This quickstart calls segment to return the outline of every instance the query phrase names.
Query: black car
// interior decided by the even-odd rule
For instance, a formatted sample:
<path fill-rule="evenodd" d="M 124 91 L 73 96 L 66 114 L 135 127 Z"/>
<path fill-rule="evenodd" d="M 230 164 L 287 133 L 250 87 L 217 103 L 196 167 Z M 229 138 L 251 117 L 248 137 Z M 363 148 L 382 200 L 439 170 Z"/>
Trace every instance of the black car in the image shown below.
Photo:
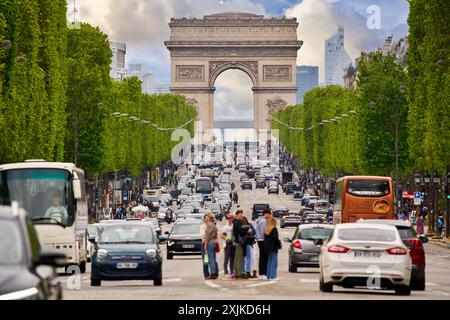
<path fill-rule="evenodd" d="M 256 171 L 254 170 L 248 170 L 247 169 L 246 174 L 250 179 L 254 179 L 256 174 Z"/>
<path fill-rule="evenodd" d="M 289 182 L 284 185 L 283 190 L 285 193 L 286 194 L 294 193 L 296 191 L 296 187 L 295 183 L 291 182 Z"/>
<path fill-rule="evenodd" d="M 155 286 L 162 286 L 162 259 L 157 237 L 153 227 L 146 223 L 134 222 L 123 222 L 104 226 L 97 237 L 88 239 L 95 245 L 95 250 L 92 256 L 91 286 L 101 286 L 102 280 L 114 281 L 115 280 L 152 280 Z"/>
<path fill-rule="evenodd" d="M 62 289 L 57 277 L 54 267 L 60 267 L 66 265 L 66 257 L 63 253 L 43 252 L 36 231 L 31 220 L 26 212 L 22 209 L 7 207 L 0 207 L 0 300 L 37 300 L 62 299 Z"/>
<path fill-rule="evenodd" d="M 247 189 L 248 189 L 252 190 L 253 188 L 252 182 L 249 180 L 245 180 L 241 181 L 241 188 L 242 190 Z"/>
<path fill-rule="evenodd" d="M 261 203 L 259 204 L 254 204 L 253 207 L 252 214 L 252 218 L 253 220 L 257 220 L 259 217 L 263 215 L 264 210 L 269 209 L 271 209 L 270 208 L 269 204 L 265 203 Z"/>
<path fill-rule="evenodd" d="M 256 179 L 256 189 L 263 188 L 263 189 L 266 188 L 267 184 L 266 181 L 263 177 L 259 177 L 257 178 Z"/>
<path fill-rule="evenodd" d="M 201 255 L 202 238 L 200 232 L 200 227 L 202 223 L 201 219 L 186 218 L 186 219 L 179 220 L 175 223 L 170 232 L 166 232 L 167 236 L 167 259 L 172 260 L 174 255 Z"/>

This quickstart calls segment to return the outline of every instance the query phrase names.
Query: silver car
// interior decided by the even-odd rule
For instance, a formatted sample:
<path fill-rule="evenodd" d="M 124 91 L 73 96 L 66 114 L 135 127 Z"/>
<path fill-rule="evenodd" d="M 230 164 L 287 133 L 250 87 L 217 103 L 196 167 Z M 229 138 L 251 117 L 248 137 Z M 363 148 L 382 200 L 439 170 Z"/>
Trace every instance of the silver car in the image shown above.
<path fill-rule="evenodd" d="M 284 241 L 290 243 L 288 251 L 289 261 L 289 272 L 297 272 L 297 267 L 319 267 L 319 255 L 323 244 L 330 236 L 334 228 L 334 225 L 322 224 L 310 224 L 308 225 L 300 225 L 296 230 L 292 238 L 285 238 Z"/>

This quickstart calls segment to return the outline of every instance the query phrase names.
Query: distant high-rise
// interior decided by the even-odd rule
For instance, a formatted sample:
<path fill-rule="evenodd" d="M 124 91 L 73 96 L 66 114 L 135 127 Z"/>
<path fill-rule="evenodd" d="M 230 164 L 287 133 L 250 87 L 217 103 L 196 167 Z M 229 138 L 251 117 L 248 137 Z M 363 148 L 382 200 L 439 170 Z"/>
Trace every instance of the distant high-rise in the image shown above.
<path fill-rule="evenodd" d="M 303 102 L 304 94 L 309 91 L 319 86 L 319 66 L 297 66 L 297 104 L 302 104 Z"/>
<path fill-rule="evenodd" d="M 333 85 L 335 84 L 343 86 L 344 82 L 345 71 L 348 66 L 353 62 L 345 50 L 344 45 L 344 28 L 340 26 L 338 30 L 338 33 L 333 36 L 325 41 L 325 85 Z"/>
<path fill-rule="evenodd" d="M 120 81 L 124 79 L 126 74 L 125 65 L 126 45 L 125 43 L 115 42 L 110 42 L 110 47 L 113 55 L 112 60 L 110 74 L 110 76 L 116 80 Z"/>
<path fill-rule="evenodd" d="M 144 93 L 151 94 L 153 93 L 154 81 L 154 76 L 152 73 L 148 72 L 144 64 L 130 64 L 128 65 L 127 76 L 130 77 L 137 77 L 142 83 L 142 92 Z"/>

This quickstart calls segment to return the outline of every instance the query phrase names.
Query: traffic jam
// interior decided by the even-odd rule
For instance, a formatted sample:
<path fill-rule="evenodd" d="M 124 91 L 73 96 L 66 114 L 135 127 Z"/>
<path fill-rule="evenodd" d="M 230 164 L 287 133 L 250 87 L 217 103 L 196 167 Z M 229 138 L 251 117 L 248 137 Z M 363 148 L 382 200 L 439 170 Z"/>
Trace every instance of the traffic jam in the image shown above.
<path fill-rule="evenodd" d="M 151 281 L 154 286 L 163 286 L 168 263 L 178 270 L 187 262 L 197 267 L 185 271 L 201 283 L 203 273 L 205 282 L 275 281 L 282 280 L 286 273 L 295 274 L 309 268 L 316 270 L 318 279 L 315 291 L 329 294 L 338 288 L 387 290 L 402 296 L 426 289 L 424 244 L 429 240 L 416 232 L 410 221 L 394 219 L 393 183 L 391 177 L 359 176 L 345 176 L 337 179 L 330 193 L 318 192 L 314 180 L 290 170 L 283 155 L 279 159 L 264 157 L 268 150 L 253 153 L 246 148 L 236 150 L 231 159 L 214 150 L 211 157 L 204 157 L 179 166 L 176 173 L 176 183 L 143 190 L 139 198 L 128 211 L 117 212 L 103 211 L 99 220 L 88 224 L 83 170 L 71 164 L 34 160 L 0 166 L 2 186 L 1 199 L 4 206 L 0 211 L 0 274 L 8 279 L 6 286 L 1 286 L 0 299 L 62 299 L 67 291 L 61 282 L 72 274 L 87 274 L 90 289 L 108 284 L 108 289 L 120 281 Z M 285 271 L 277 266 L 288 265 Z"/>

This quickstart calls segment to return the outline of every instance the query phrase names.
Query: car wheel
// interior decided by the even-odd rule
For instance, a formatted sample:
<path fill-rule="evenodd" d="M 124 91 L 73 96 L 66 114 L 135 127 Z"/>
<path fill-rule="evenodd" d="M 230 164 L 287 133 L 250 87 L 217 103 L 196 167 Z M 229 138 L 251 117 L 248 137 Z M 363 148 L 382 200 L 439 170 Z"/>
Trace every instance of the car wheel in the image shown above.
<path fill-rule="evenodd" d="M 153 282 L 154 286 L 162 286 L 162 280 L 160 277 L 159 279 L 155 279 Z"/>
<path fill-rule="evenodd" d="M 412 279 L 411 282 L 411 290 L 420 291 L 425 291 L 426 284 L 425 279 L 425 274 L 423 277 L 416 279 Z"/>
<path fill-rule="evenodd" d="M 86 271 L 86 262 L 84 261 L 82 262 L 81 262 L 79 266 L 80 270 L 80 273 L 84 274 Z"/>
<path fill-rule="evenodd" d="M 324 283 L 323 276 L 321 275 L 320 279 L 319 288 L 321 292 L 333 292 L 333 284 L 328 283 Z"/>
<path fill-rule="evenodd" d="M 289 266 L 288 271 L 291 273 L 296 273 L 297 271 L 297 266 L 291 262 L 290 258 L 289 261 Z"/>
<path fill-rule="evenodd" d="M 398 286 L 396 287 L 395 288 L 395 294 L 397 295 L 401 295 L 406 296 L 411 294 L 411 287 L 409 286 Z"/>
<path fill-rule="evenodd" d="M 167 255 L 167 260 L 173 260 L 173 254 L 172 254 L 168 252 Z"/>
<path fill-rule="evenodd" d="M 101 285 L 101 280 L 99 279 L 95 279 L 91 278 L 91 286 L 100 287 Z"/>

